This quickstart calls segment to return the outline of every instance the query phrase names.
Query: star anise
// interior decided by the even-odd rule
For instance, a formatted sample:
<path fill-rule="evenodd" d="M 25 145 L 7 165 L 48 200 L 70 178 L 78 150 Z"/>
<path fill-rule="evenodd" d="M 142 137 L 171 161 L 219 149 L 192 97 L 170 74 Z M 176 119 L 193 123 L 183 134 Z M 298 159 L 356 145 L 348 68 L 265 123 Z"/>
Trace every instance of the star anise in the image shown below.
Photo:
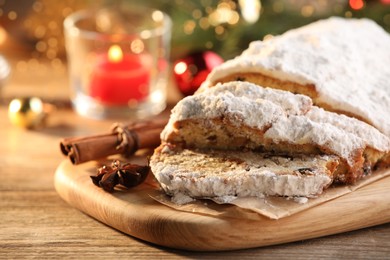
<path fill-rule="evenodd" d="M 97 186 L 102 188 L 106 191 L 111 192 L 113 191 L 115 186 L 119 184 L 129 188 L 136 186 L 142 183 L 146 178 L 150 170 L 150 166 L 142 166 L 134 164 L 128 163 L 123 164 L 118 160 L 114 160 L 110 166 L 105 165 L 99 168 L 96 176 L 90 176 L 93 183 Z"/>

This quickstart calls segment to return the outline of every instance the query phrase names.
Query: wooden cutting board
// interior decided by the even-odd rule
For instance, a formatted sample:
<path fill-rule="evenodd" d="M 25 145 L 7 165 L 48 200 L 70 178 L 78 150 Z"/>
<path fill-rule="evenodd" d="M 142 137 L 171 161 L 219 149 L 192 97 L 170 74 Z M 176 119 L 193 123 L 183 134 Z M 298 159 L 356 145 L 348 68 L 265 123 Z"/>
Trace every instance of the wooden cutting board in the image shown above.
<path fill-rule="evenodd" d="M 234 214 L 223 214 L 218 217 L 179 211 L 166 206 L 152 199 L 149 195 L 158 192 L 154 187 L 148 184 L 143 184 L 133 189 L 116 191 L 112 193 L 108 193 L 92 184 L 89 176 L 96 173 L 97 162 L 91 162 L 76 166 L 65 160 L 59 166 L 55 175 L 55 187 L 60 196 L 71 205 L 98 220 L 120 231 L 143 240 L 160 245 L 174 248 L 201 251 L 216 251 L 249 248 L 278 244 L 318 237 L 339 233 L 390 222 L 390 177 L 385 178 L 361 188 L 351 193 L 294 215 L 277 220 L 271 220 L 256 213 L 250 214 L 251 218 L 234 217 Z M 228 205 L 217 205 L 221 211 L 234 212 L 238 208 Z"/>

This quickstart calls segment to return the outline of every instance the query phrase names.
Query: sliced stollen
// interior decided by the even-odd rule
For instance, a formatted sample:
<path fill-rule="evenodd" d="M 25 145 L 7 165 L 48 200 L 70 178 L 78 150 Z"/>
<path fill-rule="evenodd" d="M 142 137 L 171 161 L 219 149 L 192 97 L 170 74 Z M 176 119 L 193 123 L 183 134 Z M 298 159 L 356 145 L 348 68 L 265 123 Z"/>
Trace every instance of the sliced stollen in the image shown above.
<path fill-rule="evenodd" d="M 286 90 L 307 95 L 313 99 L 314 104 L 327 110 L 344 114 L 355 117 L 376 127 L 383 133 L 390 137 L 390 65 L 390 35 L 374 22 L 367 19 L 347 19 L 335 17 L 319 21 L 297 29 L 292 30 L 268 40 L 252 42 L 247 50 L 237 57 L 222 64 L 214 69 L 198 91 L 198 93 L 218 83 L 238 80 L 252 82 L 262 86 Z"/>
<path fill-rule="evenodd" d="M 179 144 L 187 148 L 201 148 L 227 150 L 241 150 L 246 149 L 285 155 L 294 156 L 301 154 L 311 155 L 320 154 L 337 155 L 340 159 L 340 164 L 337 169 L 334 177 L 337 182 L 346 183 L 353 183 L 378 165 L 385 166 L 389 163 L 388 156 L 390 149 L 390 139 L 375 128 L 361 121 L 320 109 L 311 105 L 310 98 L 285 91 L 266 88 L 247 82 L 228 82 L 230 83 L 219 84 L 196 95 L 187 97 L 180 101 L 173 109 L 169 122 L 161 134 L 162 142 Z"/>
<path fill-rule="evenodd" d="M 201 149 L 183 149 L 177 146 L 169 144 L 163 144 L 155 150 L 150 162 L 152 171 L 166 193 L 173 196 L 173 201 L 179 204 L 184 204 L 195 198 L 213 198 L 226 203 L 237 197 L 262 197 L 266 195 L 275 196 L 292 196 L 311 197 L 319 194 L 332 183 L 334 172 L 338 164 L 337 156 L 320 155 L 310 156 L 284 157 L 247 151 L 243 152 Z"/>

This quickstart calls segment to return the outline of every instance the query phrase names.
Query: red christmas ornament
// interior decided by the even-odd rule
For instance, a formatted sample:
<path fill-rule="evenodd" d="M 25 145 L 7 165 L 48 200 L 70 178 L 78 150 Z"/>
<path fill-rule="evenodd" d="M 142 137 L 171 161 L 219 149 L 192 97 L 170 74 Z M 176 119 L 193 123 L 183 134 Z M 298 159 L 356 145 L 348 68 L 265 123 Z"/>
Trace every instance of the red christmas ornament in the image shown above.
<path fill-rule="evenodd" d="M 193 53 L 186 57 L 182 59 L 177 60 L 174 64 L 174 74 L 177 85 L 181 93 L 186 96 L 191 95 L 199 88 L 202 83 L 206 78 L 213 68 L 223 63 L 223 59 L 215 53 L 210 51 L 204 52 L 197 52 Z"/>

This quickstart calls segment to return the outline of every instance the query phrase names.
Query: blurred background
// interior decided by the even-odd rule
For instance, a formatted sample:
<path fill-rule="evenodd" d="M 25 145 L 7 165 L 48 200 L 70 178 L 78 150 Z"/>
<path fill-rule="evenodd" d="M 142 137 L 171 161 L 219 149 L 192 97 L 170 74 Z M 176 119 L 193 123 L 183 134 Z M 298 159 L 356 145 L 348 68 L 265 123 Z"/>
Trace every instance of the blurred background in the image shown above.
<path fill-rule="evenodd" d="M 0 0 L 0 53 L 8 62 L 12 69 L 10 78 L 11 86 L 4 83 L 3 96 L 34 95 L 43 96 L 48 95 L 47 89 L 50 88 L 50 97 L 67 96 L 66 75 L 66 55 L 64 47 L 63 27 L 62 23 L 65 17 L 74 11 L 87 8 L 100 8 L 104 6 L 134 4 L 147 6 L 162 10 L 169 14 L 173 21 L 173 29 L 171 58 L 172 62 L 185 58 L 195 52 L 202 53 L 206 51 L 211 51 L 226 59 L 234 57 L 247 47 L 249 42 L 285 32 L 286 30 L 304 25 L 316 20 L 332 16 L 351 17 L 366 17 L 375 21 L 390 33 L 390 0 L 277 0 L 273 1 L 257 0 L 153 0 L 134 1 L 128 0 L 117 1 L 67 0 L 60 1 L 50 0 Z"/>

